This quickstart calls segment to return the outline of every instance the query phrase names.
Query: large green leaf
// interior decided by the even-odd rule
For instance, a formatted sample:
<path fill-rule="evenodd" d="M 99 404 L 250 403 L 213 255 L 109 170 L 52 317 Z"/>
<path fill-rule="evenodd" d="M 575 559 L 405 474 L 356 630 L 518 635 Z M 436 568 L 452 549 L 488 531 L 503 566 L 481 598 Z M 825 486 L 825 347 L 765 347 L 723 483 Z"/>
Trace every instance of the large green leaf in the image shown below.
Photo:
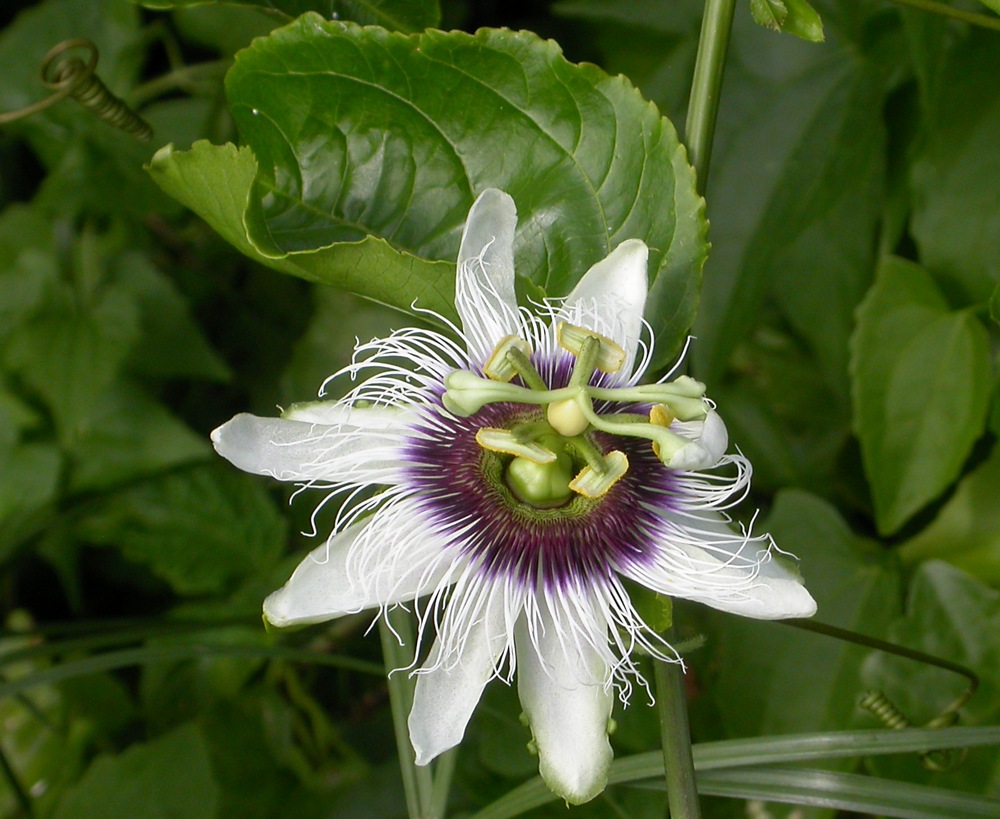
<path fill-rule="evenodd" d="M 215 816 L 219 795 L 212 773 L 206 744 L 198 728 L 191 722 L 159 738 L 134 746 L 118 756 L 103 755 L 97 758 L 77 785 L 69 790 L 59 804 L 54 814 L 55 819 L 77 819 L 88 816 L 110 819 L 169 819 L 182 816 L 188 819 L 211 819 Z"/>
<path fill-rule="evenodd" d="M 1000 87 L 994 80 L 1000 73 L 1000 56 L 995 33 L 983 31 L 957 43 L 935 88 L 938 94 L 928 118 L 923 145 L 912 170 L 913 204 L 912 232 L 920 250 L 921 261 L 940 278 L 950 297 L 960 304 L 986 302 L 1000 279 L 1000 208 L 997 203 L 997 191 L 1000 187 L 1000 153 L 996 149 L 996 135 L 1000 129 Z"/>
<path fill-rule="evenodd" d="M 295 18 L 307 12 L 316 12 L 330 20 L 348 20 L 366 25 L 377 25 L 387 29 L 405 32 L 416 32 L 439 25 L 440 19 L 440 9 L 438 0 L 132 0 L 148 7 L 162 9 L 184 7 L 215 2 L 252 6 L 274 12 L 288 18 Z"/>
<path fill-rule="evenodd" d="M 795 731 L 842 728 L 851 723 L 861 686 L 860 669 L 866 653 L 862 648 L 806 632 L 724 615 L 712 617 L 717 652 L 711 663 L 720 669 L 710 689 L 728 735 L 746 736 Z M 891 559 L 873 543 L 854 534 L 833 506 L 806 492 L 791 490 L 780 493 L 766 526 L 779 546 L 798 556 L 805 584 L 818 602 L 818 619 L 825 623 L 875 636 L 883 636 L 899 610 L 899 577 Z M 788 697 L 788 690 L 807 691 L 809 696 Z M 690 661 L 698 669 L 699 654 L 693 654 Z"/>
<path fill-rule="evenodd" d="M 949 312 L 931 277 L 922 267 L 902 259 L 888 258 L 879 267 L 876 282 L 858 311 L 858 327 L 852 339 L 852 374 L 856 432 L 860 440 L 865 469 L 870 482 L 879 531 L 888 534 L 894 532 L 956 478 L 975 440 L 982 434 L 988 405 L 990 367 L 988 338 L 981 324 L 967 312 Z"/>
<path fill-rule="evenodd" d="M 67 449 L 73 464 L 68 487 L 73 491 L 109 488 L 189 462 L 206 458 L 211 451 L 206 437 L 196 434 L 165 407 L 133 384 L 116 382 L 102 395 L 100 403 Z"/>
<path fill-rule="evenodd" d="M 150 481 L 112 496 L 81 524 L 80 534 L 91 541 L 119 548 L 129 559 L 146 564 L 181 594 L 222 593 L 237 581 L 268 570 L 277 561 L 285 542 L 286 528 L 284 520 L 261 485 L 239 473 L 215 463 Z"/>
<path fill-rule="evenodd" d="M 27 385 L 45 400 L 54 416 L 62 442 L 69 444 L 86 431 L 88 422 L 109 386 L 118 376 L 139 331 L 139 314 L 133 299 L 117 289 L 107 289 L 95 303 L 81 304 L 69 300 L 68 293 L 24 325 L 11 339 L 6 352 L 7 365 L 18 373 Z"/>
<path fill-rule="evenodd" d="M 410 37 L 306 16 L 241 53 L 226 82 L 232 110 L 250 152 L 199 145 L 191 155 L 162 150 L 151 167 L 157 182 L 198 212 L 241 249 L 279 269 L 341 286 L 407 310 L 413 302 L 451 317 L 454 262 L 465 217 L 476 194 L 488 186 L 505 188 L 518 204 L 519 222 L 515 245 L 516 267 L 537 295 L 564 296 L 588 268 L 626 238 L 642 238 L 650 247 L 651 294 L 646 314 L 657 334 L 659 361 L 666 360 L 681 342 L 693 317 L 706 245 L 702 201 L 695 191 L 693 172 L 672 126 L 621 77 L 609 77 L 595 67 L 566 63 L 555 43 L 524 32 L 482 30 L 475 35 L 434 32 Z"/>
<path fill-rule="evenodd" d="M 251 200 L 257 165 L 251 150 L 230 145 L 217 146 L 201 141 L 186 152 L 177 152 L 169 145 L 157 152 L 149 166 L 150 174 L 164 190 L 196 212 L 228 241 L 249 257 L 274 269 L 312 281 L 333 284 L 407 311 L 415 300 L 420 307 L 454 318 L 454 263 L 426 260 L 412 254 L 398 251 L 383 239 L 369 236 L 357 242 L 341 242 L 311 251 L 289 254 L 253 243 L 244 225 L 253 222 L 258 206 Z"/>
<path fill-rule="evenodd" d="M 902 545 L 899 553 L 904 560 L 914 562 L 933 558 L 945 560 L 971 573 L 984 582 L 1000 585 L 1000 505 L 997 501 L 1000 496 L 1000 453 L 997 453 L 960 481 L 955 492 L 929 526 Z"/>
<path fill-rule="evenodd" d="M 830 40 L 821 49 L 790 38 L 777 38 L 737 14 L 708 183 L 709 208 L 714 249 L 708 264 L 693 352 L 699 376 L 711 383 L 719 381 L 735 350 L 761 322 L 768 294 L 780 307 L 782 316 L 808 345 L 830 382 L 846 397 L 847 342 L 853 322 L 853 313 L 870 280 L 884 174 L 885 134 L 882 110 L 887 81 L 880 67 L 864 51 L 847 24 L 830 15 Z"/>

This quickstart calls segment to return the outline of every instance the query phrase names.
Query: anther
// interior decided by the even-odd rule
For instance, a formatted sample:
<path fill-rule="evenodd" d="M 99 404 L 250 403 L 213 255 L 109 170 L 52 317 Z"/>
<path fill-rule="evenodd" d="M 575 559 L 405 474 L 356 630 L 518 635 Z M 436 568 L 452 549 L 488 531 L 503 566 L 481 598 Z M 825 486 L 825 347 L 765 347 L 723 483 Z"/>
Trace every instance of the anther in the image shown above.
<path fill-rule="evenodd" d="M 512 351 L 518 351 L 525 357 L 530 356 L 531 348 L 527 341 L 515 335 L 507 335 L 498 342 L 483 368 L 484 373 L 490 378 L 497 381 L 508 382 L 512 380 L 514 376 L 519 374 L 516 364 L 517 358 L 507 354 Z"/>
<path fill-rule="evenodd" d="M 562 321 L 557 328 L 557 338 L 560 346 L 575 355 L 579 361 L 583 358 L 592 358 L 586 364 L 590 370 L 587 374 L 588 381 L 595 368 L 605 373 L 613 373 L 620 369 L 624 362 L 626 355 L 624 349 L 611 339 L 594 332 Z M 585 351 L 589 347 L 596 351 L 585 356 Z"/>
<path fill-rule="evenodd" d="M 661 404 L 657 404 L 650 409 L 649 416 L 649 422 L 655 426 L 664 427 L 669 427 L 677 417 L 675 412 L 668 406 Z"/>
<path fill-rule="evenodd" d="M 569 488 L 584 497 L 593 499 L 601 497 L 605 494 L 627 473 L 629 464 L 627 457 L 623 452 L 615 450 L 603 456 L 602 471 L 597 471 L 589 465 L 584 467 L 569 484 Z"/>
<path fill-rule="evenodd" d="M 527 460 L 535 464 L 543 464 L 550 463 L 556 460 L 556 454 L 538 443 L 523 441 L 520 436 L 515 433 L 505 429 L 485 427 L 478 430 L 475 437 L 478 444 L 484 449 L 495 452 L 513 455 Z"/>

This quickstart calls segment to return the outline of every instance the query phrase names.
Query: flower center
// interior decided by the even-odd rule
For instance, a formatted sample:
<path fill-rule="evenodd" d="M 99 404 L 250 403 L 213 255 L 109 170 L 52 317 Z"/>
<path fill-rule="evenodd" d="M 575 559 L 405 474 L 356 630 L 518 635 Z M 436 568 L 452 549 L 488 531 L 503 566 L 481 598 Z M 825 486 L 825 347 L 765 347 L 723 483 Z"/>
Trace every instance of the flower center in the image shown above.
<path fill-rule="evenodd" d="M 617 448 L 606 452 L 596 445 L 591 433 L 597 431 L 617 436 L 647 438 L 660 461 L 667 466 L 690 441 L 669 428 L 674 421 L 702 420 L 707 416 L 704 385 L 686 376 L 661 384 L 608 388 L 591 385 L 595 372 L 615 373 L 623 366 L 627 354 L 613 340 L 591 331 L 561 322 L 557 329 L 557 342 L 576 359 L 567 386 L 551 389 L 531 362 L 531 344 L 515 335 L 502 338 L 483 367 L 485 378 L 467 370 L 455 370 L 445 378 L 444 406 L 452 413 L 468 419 L 488 404 L 511 403 L 540 409 L 512 423 L 510 428 L 482 427 L 475 436 L 482 449 L 510 456 L 503 478 L 513 494 L 523 503 L 542 509 L 563 506 L 576 494 L 593 499 L 602 497 L 629 471 L 628 457 Z M 616 413 L 607 411 L 616 403 L 628 405 L 629 411 Z M 641 415 L 633 410 L 637 404 L 651 408 Z"/>

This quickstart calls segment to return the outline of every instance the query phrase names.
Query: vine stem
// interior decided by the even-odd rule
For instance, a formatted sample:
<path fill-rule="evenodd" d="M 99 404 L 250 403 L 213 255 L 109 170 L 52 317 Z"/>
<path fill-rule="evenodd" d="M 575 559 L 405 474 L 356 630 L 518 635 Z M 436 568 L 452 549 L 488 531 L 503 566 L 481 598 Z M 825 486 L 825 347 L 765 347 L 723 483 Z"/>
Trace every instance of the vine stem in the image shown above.
<path fill-rule="evenodd" d="M 685 129 L 686 139 L 690 160 L 696 171 L 699 192 L 704 194 L 707 180 L 725 63 L 736 0 L 706 0 L 695 65 Z"/>
<path fill-rule="evenodd" d="M 402 607 L 390 608 L 384 617 L 379 619 L 379 628 L 387 679 L 394 730 L 408 812 L 410 819 L 436 819 L 434 812 L 433 782 L 430 767 L 417 767 L 407 727 L 407 718 L 413 703 L 414 680 L 406 671 L 413 664 L 415 639 L 412 615 Z"/>
<path fill-rule="evenodd" d="M 695 65 L 685 130 L 689 157 L 695 169 L 699 194 L 705 192 L 729 40 L 736 0 L 706 0 Z M 682 666 L 678 663 L 656 662 L 654 673 L 660 722 L 669 812 L 672 819 L 700 819 L 700 809 L 694 771 L 690 732 Z"/>

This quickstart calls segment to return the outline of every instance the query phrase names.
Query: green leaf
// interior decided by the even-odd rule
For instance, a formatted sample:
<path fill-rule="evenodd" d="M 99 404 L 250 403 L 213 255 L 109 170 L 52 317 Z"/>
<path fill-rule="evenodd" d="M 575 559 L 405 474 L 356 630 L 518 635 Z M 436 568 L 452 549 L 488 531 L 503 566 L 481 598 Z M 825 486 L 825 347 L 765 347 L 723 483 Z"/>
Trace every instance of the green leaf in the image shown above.
<path fill-rule="evenodd" d="M 694 312 L 701 267 L 706 254 L 705 223 L 691 168 L 671 126 L 621 78 L 610 78 L 594 67 L 566 63 L 556 45 L 526 33 L 482 30 L 476 35 L 433 32 L 410 37 L 323 21 L 309 14 L 241 53 L 226 82 L 231 106 L 245 140 L 258 161 L 230 150 L 198 165 L 215 177 L 178 185 L 180 156 L 161 152 L 153 163 L 154 176 L 207 218 L 219 222 L 216 198 L 220 176 L 239 176 L 239 190 L 221 194 L 239 202 L 239 209 L 229 209 L 220 232 L 280 269 L 339 285 L 406 310 L 416 296 L 420 305 L 452 318 L 454 264 L 463 223 L 476 193 L 491 185 L 508 190 L 519 206 L 515 251 L 518 273 L 550 296 L 565 295 L 586 270 L 625 238 L 641 238 L 651 247 L 651 293 L 646 313 L 656 332 L 659 360 L 667 360 L 683 339 Z"/>
<path fill-rule="evenodd" d="M 137 744 L 117 756 L 104 755 L 97 758 L 77 785 L 69 790 L 59 804 L 54 814 L 55 819 L 78 819 L 85 816 L 100 817 L 104 819 L 171 819 L 182 816 L 186 819 L 214 819 L 219 798 L 218 788 L 213 778 L 207 747 L 198 728 L 190 723 L 151 741 Z"/>
<path fill-rule="evenodd" d="M 336 285 L 403 310 L 409 310 L 414 299 L 423 308 L 454 318 L 454 263 L 427 260 L 395 250 L 383 239 L 369 236 L 358 242 L 342 242 L 314 251 L 290 254 L 254 244 L 244 227 L 245 221 L 253 218 L 249 211 L 257 165 L 251 150 L 230 145 L 216 146 L 200 140 L 188 152 L 178 152 L 167 145 L 153 157 L 148 169 L 154 180 L 168 193 L 193 210 L 235 247 L 250 258 L 273 269 L 312 281 Z"/>
<path fill-rule="evenodd" d="M 88 420 L 112 382 L 116 379 L 139 331 L 138 311 L 133 300 L 119 290 L 106 290 L 97 303 L 88 305 L 67 302 L 55 304 L 22 327 L 10 341 L 6 352 L 9 367 L 46 401 L 54 416 L 62 441 L 69 444 L 84 432 Z"/>
<path fill-rule="evenodd" d="M 1000 74 L 1000 55 L 994 32 L 976 32 L 956 44 L 937 84 L 938 94 L 928 115 L 924 139 L 912 171 L 913 208 L 911 230 L 919 248 L 921 261 L 940 281 L 951 299 L 961 305 L 987 302 L 1000 280 L 1000 211 L 995 193 L 1000 187 L 1000 155 L 996 150 L 996 135 L 1000 129 L 1000 88 L 993 79 Z"/>
<path fill-rule="evenodd" d="M 386 29 L 410 33 L 438 26 L 440 19 L 440 9 L 438 0 L 217 0 L 218 2 L 259 7 L 292 19 L 309 12 L 315 12 L 330 20 L 348 20 L 364 25 L 377 25 Z M 133 0 L 147 7 L 159 9 L 179 8 L 208 3 L 214 0 Z"/>
<path fill-rule="evenodd" d="M 871 485 L 879 532 L 891 534 L 955 480 L 976 439 L 982 434 L 988 407 L 990 367 L 988 338 L 980 323 L 970 314 L 949 312 L 931 277 L 922 267 L 900 259 L 888 258 L 879 266 L 876 282 L 858 311 L 858 325 L 851 344 L 855 429 L 860 440 L 866 475 Z"/>
<path fill-rule="evenodd" d="M 850 412 L 846 396 L 842 397 L 825 371 L 790 333 L 762 328 L 741 345 L 733 361 L 735 376 L 712 388 L 712 395 L 722 409 L 730 437 L 754 465 L 754 489 L 767 492 L 794 486 L 821 495 L 829 495 L 833 490 L 831 477 L 850 434 Z"/>
<path fill-rule="evenodd" d="M 145 255 L 135 251 L 127 251 L 115 259 L 114 266 L 117 276 L 117 285 L 133 299 L 139 311 L 140 333 L 130 352 L 130 367 L 141 377 L 166 378 L 187 377 L 226 380 L 230 374 L 227 366 L 210 346 L 192 317 L 186 301 L 170 279 L 149 261 Z"/>
<path fill-rule="evenodd" d="M 631 0 L 627 3 L 610 0 L 562 0 L 551 7 L 556 15 L 572 18 L 586 25 L 587 46 L 600 51 L 601 58 L 598 62 L 608 73 L 625 75 L 640 89 L 644 96 L 656 102 L 664 114 L 678 122 L 682 120 L 695 61 L 702 9 L 698 4 L 664 3 L 659 0 Z"/>
<path fill-rule="evenodd" d="M 54 499 L 59 486 L 63 462 L 56 447 L 49 443 L 20 443 L 7 449 L 0 449 L 4 465 L 0 471 L 0 523 L 5 530 L 13 530 L 17 528 L 14 522 L 17 518 L 25 517 L 42 508 Z M 6 557 L 6 538 L 0 535 L 0 562 Z"/>
<path fill-rule="evenodd" d="M 108 488 L 189 462 L 206 458 L 211 451 L 207 439 L 195 434 L 162 405 L 133 385 L 117 383 L 102 394 L 100 404 L 87 420 L 86 427 L 68 444 L 68 453 L 72 460 L 69 489 L 77 491 Z"/>
<path fill-rule="evenodd" d="M 51 220 L 37 209 L 13 203 L 5 208 L 0 216 L 0 339 L 5 338 L 13 329 L 28 318 L 42 305 L 58 279 L 59 274 L 58 263 L 54 252 Z"/>
<path fill-rule="evenodd" d="M 996 726 L 1000 720 L 1000 593 L 946 563 L 932 561 L 922 565 L 915 574 L 909 591 L 905 616 L 895 623 L 889 638 L 908 647 L 931 654 L 971 669 L 980 677 L 979 689 L 960 711 L 960 724 Z M 882 692 L 915 725 L 926 724 L 965 690 L 969 682 L 957 674 L 886 654 L 874 653 L 865 665 L 865 681 Z M 869 764 L 876 774 L 994 796 L 1000 791 L 1000 748 L 971 750 L 960 766 L 951 771 L 935 772 L 924 769 L 917 755 L 871 760 Z"/>
<path fill-rule="evenodd" d="M 1000 283 L 994 289 L 989 302 L 989 313 L 990 317 L 995 324 L 1000 324 Z"/>
<path fill-rule="evenodd" d="M 803 631 L 713 613 L 709 646 L 718 646 L 710 665 L 720 669 L 710 689 L 728 735 L 750 735 L 839 728 L 850 723 L 859 691 L 859 670 L 868 650 Z M 798 490 L 779 492 L 772 514 L 760 529 L 771 533 L 778 546 L 797 555 L 806 587 L 818 602 L 819 618 L 825 623 L 875 636 L 883 636 L 899 611 L 899 577 L 892 558 L 872 542 L 853 534 L 834 507 L 817 497 Z M 808 691 L 810 696 L 788 697 L 788 690 Z M 699 653 L 690 658 L 696 669 L 702 661 Z"/>
<path fill-rule="evenodd" d="M 760 25 L 775 31 L 785 32 L 811 42 L 822 42 L 824 38 L 822 21 L 819 15 L 806 0 L 751 0 L 751 10 L 754 20 Z"/>
<path fill-rule="evenodd" d="M 215 463 L 151 480 L 114 495 L 80 524 L 80 536 L 93 542 L 119 548 L 127 558 L 148 565 L 152 571 L 169 582 L 178 593 L 188 595 L 223 593 L 242 579 L 268 570 L 278 559 L 285 544 L 286 524 L 264 487 L 253 479 Z"/>
<path fill-rule="evenodd" d="M 819 14 L 806 0 L 784 0 L 788 13 L 782 25 L 782 30 L 804 40 L 811 42 L 823 42 L 825 38 L 823 24 Z"/>
<path fill-rule="evenodd" d="M 853 325 L 853 312 L 869 284 L 881 208 L 885 150 L 884 99 L 887 84 L 881 68 L 853 43 L 834 36 L 823 49 L 812 49 L 791 38 L 776 38 L 738 16 L 726 76 L 726 103 L 721 107 L 708 190 L 719 193 L 710 203 L 714 249 L 705 272 L 710 286 L 703 289 L 693 353 L 699 377 L 709 383 L 719 383 L 736 349 L 760 322 L 769 294 L 779 306 L 783 317 L 809 346 L 830 382 L 846 395 L 846 343 Z M 855 180 L 849 190 L 842 180 Z"/>
<path fill-rule="evenodd" d="M 751 0 L 750 7 L 754 19 L 758 24 L 776 31 L 780 31 L 788 15 L 788 8 L 782 0 Z"/>
<path fill-rule="evenodd" d="M 977 577 L 982 582 L 1000 585 L 1000 504 L 996 503 L 1000 495 L 1000 453 L 996 453 L 964 478 L 930 525 L 899 548 L 900 557 L 909 563 L 932 559 L 945 560 Z"/>

